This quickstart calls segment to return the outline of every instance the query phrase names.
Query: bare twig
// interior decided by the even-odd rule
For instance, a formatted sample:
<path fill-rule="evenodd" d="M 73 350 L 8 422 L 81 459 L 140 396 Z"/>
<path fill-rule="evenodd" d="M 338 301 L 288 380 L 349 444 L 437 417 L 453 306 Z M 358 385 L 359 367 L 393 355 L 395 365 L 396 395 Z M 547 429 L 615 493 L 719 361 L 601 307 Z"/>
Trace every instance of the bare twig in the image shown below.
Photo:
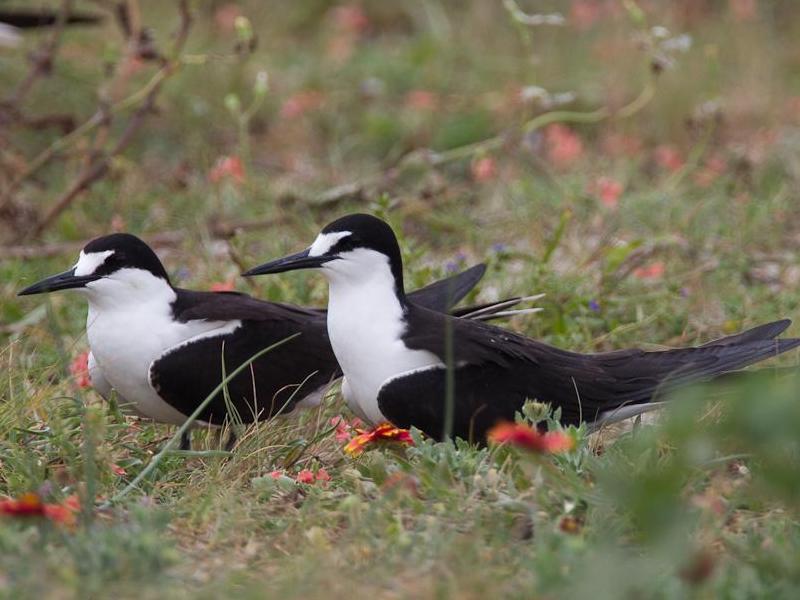
<path fill-rule="evenodd" d="M 17 87 L 6 102 L 12 107 L 18 108 L 21 102 L 33 87 L 36 82 L 51 71 L 54 59 L 61 43 L 63 32 L 73 6 L 73 0 L 63 0 L 61 9 L 58 14 L 57 19 L 48 39 L 42 47 L 38 49 L 32 58 L 32 66 L 27 76 Z"/>
<path fill-rule="evenodd" d="M 187 0 L 179 2 L 180 24 L 172 47 L 171 56 L 145 86 L 134 94 L 112 106 L 102 104 L 92 117 L 69 135 L 61 138 L 55 142 L 35 159 L 23 173 L 11 184 L 4 197 L 0 201 L 1 211 L 11 199 L 11 195 L 27 179 L 51 160 L 56 154 L 76 141 L 95 128 L 109 121 L 112 115 L 130 107 L 138 105 L 120 136 L 108 151 L 99 150 L 91 157 L 87 165 L 73 183 L 55 202 L 45 214 L 35 225 L 18 236 L 17 241 L 40 235 L 46 229 L 66 210 L 79 195 L 87 190 L 107 173 L 112 159 L 127 148 L 147 117 L 153 110 L 156 98 L 166 80 L 181 67 L 180 55 L 187 39 L 192 20 Z"/>
<path fill-rule="evenodd" d="M 84 245 L 84 241 L 28 245 L 14 245 L 0 246 L 0 261 L 21 259 L 26 260 L 56 256 L 68 253 L 73 253 Z M 238 232 L 266 229 L 287 223 L 288 217 L 276 217 L 276 218 L 251 221 L 241 221 L 228 223 L 215 221 L 209 222 L 207 231 L 209 236 L 214 239 L 229 239 L 235 236 Z M 180 244 L 188 237 L 196 236 L 196 232 L 188 232 L 184 230 L 169 230 L 147 237 L 148 244 L 156 248 L 165 247 L 174 247 Z"/>

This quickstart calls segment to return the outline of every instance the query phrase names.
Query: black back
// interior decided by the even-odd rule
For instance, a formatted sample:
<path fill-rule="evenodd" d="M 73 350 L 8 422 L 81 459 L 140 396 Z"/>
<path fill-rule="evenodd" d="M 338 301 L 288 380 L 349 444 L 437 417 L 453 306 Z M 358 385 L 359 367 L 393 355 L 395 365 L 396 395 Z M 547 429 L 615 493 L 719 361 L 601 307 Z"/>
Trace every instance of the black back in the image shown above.
<path fill-rule="evenodd" d="M 408 311 L 409 326 L 403 339 L 408 348 L 431 351 L 446 363 L 445 341 L 449 327 L 453 342 L 455 417 L 452 434 L 467 439 L 483 440 L 488 430 L 499 420 L 512 420 L 527 399 L 536 399 L 561 409 L 563 423 L 570 424 L 595 420 L 603 413 L 626 405 L 650 402 L 658 393 L 687 383 L 713 378 L 800 346 L 799 339 L 772 339 L 788 327 L 790 320 L 779 321 L 697 347 L 651 352 L 635 349 L 595 354 L 580 354 L 563 350 L 484 323 L 448 317 L 411 304 Z M 440 437 L 444 431 L 446 368 L 425 371 L 395 379 L 380 390 L 378 401 L 382 413 L 399 427 L 414 425 L 434 437 Z"/>
<path fill-rule="evenodd" d="M 254 361 L 251 366 L 230 381 L 227 387 L 228 399 L 242 421 L 246 423 L 271 417 L 279 411 L 290 412 L 305 396 L 342 375 L 330 345 L 327 331 L 325 310 L 262 301 L 237 292 L 203 292 L 175 288 L 177 297 L 172 306 L 174 319 L 183 322 L 194 320 L 223 321 L 242 320 L 242 325 L 232 333 L 198 340 L 189 347 L 180 345 L 155 360 L 150 370 L 150 382 L 164 400 L 185 415 L 189 415 L 223 379 L 222 358 L 225 357 L 225 373 L 229 374 L 259 351 L 300 332 L 300 335 Z M 408 297 L 435 310 L 447 310 L 464 297 L 483 275 L 486 266 L 479 265 L 411 293 Z M 221 393 L 210 404 L 199 419 L 214 424 L 222 424 L 230 412 L 225 397 Z"/>

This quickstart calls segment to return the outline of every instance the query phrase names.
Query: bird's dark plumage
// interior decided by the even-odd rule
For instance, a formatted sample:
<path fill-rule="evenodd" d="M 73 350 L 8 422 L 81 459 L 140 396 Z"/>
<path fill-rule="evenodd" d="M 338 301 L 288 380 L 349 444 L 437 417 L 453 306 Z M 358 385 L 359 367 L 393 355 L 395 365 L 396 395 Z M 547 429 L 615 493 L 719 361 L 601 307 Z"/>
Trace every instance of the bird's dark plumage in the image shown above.
<path fill-rule="evenodd" d="M 598 419 L 601 415 L 624 405 L 648 403 L 658 394 L 688 383 L 706 380 L 741 368 L 800 346 L 799 339 L 773 339 L 790 325 L 788 320 L 778 321 L 696 347 L 654 351 L 632 349 L 596 354 L 580 354 L 560 349 L 494 326 L 473 321 L 462 321 L 433 313 L 408 302 L 408 320 L 415 325 L 402 339 L 410 349 L 430 351 L 446 361 L 445 336 L 441 335 L 446 326 L 452 330 L 455 395 L 458 405 L 452 431 L 458 436 L 480 440 L 498 420 L 511 420 L 527 399 L 536 399 L 561 409 L 562 421 L 571 424 Z M 378 400 L 381 412 L 398 426 L 415 426 L 437 438 L 444 431 L 446 368 L 437 368 L 394 379 L 382 387 Z M 438 406 L 424 402 L 432 397 L 442 399 Z"/>
<path fill-rule="evenodd" d="M 341 376 L 341 372 L 329 343 L 325 310 L 263 301 L 235 292 L 203 292 L 175 288 L 177 297 L 172 306 L 174 319 L 183 322 L 201 319 L 211 321 L 243 320 L 243 325 L 231 333 L 192 342 L 192 352 L 182 352 L 179 345 L 167 351 L 151 365 L 150 379 L 153 386 L 166 402 L 184 414 L 191 414 L 199 403 L 223 380 L 222 357 L 224 353 L 226 373 L 230 373 L 254 355 L 256 350 L 268 347 L 296 334 L 300 335 L 254 361 L 250 367 L 232 379 L 227 386 L 227 399 L 245 423 L 294 410 L 297 402 Z M 459 274 L 436 282 L 409 294 L 413 300 L 433 310 L 448 310 L 474 287 L 485 271 L 485 265 L 477 265 Z M 198 419 L 215 424 L 222 423 L 229 411 L 225 395 L 218 395 Z M 291 382 L 276 385 L 272 382 Z M 470 311 L 472 306 L 461 310 Z"/>

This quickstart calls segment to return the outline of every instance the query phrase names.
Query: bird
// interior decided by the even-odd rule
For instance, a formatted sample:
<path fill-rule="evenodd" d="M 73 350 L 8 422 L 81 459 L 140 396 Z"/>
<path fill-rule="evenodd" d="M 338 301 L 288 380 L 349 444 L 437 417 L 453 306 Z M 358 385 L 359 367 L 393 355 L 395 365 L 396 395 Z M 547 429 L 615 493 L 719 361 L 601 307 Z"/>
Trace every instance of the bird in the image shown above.
<path fill-rule="evenodd" d="M 119 403 L 127 412 L 163 423 L 182 425 L 225 376 L 260 350 L 300 332 L 299 336 L 263 355 L 228 383 L 226 393 L 216 396 L 199 416 L 197 425 L 221 426 L 228 417 L 244 424 L 320 402 L 330 383 L 342 375 L 328 341 L 325 310 L 259 300 L 243 293 L 196 291 L 175 287 L 155 252 L 143 241 L 130 233 L 115 233 L 92 240 L 83 247 L 73 268 L 42 280 L 18 292 L 21 296 L 72 289 L 82 292 L 89 302 L 86 328 L 89 345 L 88 369 L 92 386 L 107 400 L 115 390 Z M 479 265 L 410 294 L 416 302 L 435 311 L 449 309 L 472 289 L 485 272 L 485 265 Z M 454 314 L 480 320 L 508 314 L 508 309 L 524 298 L 513 299 L 455 310 Z M 180 447 L 187 448 L 191 441 L 185 436 Z"/>
<path fill-rule="evenodd" d="M 800 339 L 774 339 L 789 327 L 790 320 L 780 320 L 699 346 L 655 351 L 628 349 L 602 353 L 584 354 L 565 350 L 484 322 L 458 319 L 424 308 L 404 291 L 401 253 L 396 236 L 388 224 L 375 216 L 351 213 L 326 225 L 311 246 L 300 252 L 262 264 L 243 273 L 250 276 L 304 269 L 319 269 L 329 282 L 327 326 L 331 345 L 343 371 L 352 410 L 373 424 L 388 421 L 397 427 L 416 428 L 434 439 L 456 437 L 485 444 L 489 430 L 501 421 L 512 421 L 528 399 L 549 404 L 564 425 L 592 424 L 629 417 L 647 411 L 663 394 L 679 386 L 714 378 L 798 347 Z"/>

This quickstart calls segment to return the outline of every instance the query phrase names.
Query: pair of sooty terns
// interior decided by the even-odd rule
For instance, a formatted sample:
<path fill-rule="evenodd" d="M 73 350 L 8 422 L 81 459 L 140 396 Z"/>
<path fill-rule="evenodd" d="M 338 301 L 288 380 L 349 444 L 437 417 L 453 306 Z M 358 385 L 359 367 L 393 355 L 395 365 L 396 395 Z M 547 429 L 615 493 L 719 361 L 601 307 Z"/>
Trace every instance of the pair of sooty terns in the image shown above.
<path fill-rule="evenodd" d="M 250 269 L 245 277 L 303 269 L 319 269 L 329 282 L 328 311 L 262 301 L 240 293 L 192 291 L 173 287 L 161 262 L 146 244 L 130 234 L 112 234 L 87 243 L 73 268 L 21 290 L 20 296 L 76 288 L 88 298 L 87 335 L 91 351 L 89 368 L 92 385 L 105 398 L 114 390 L 123 405 L 136 414 L 165 423 L 182 424 L 227 374 L 268 346 L 287 340 L 262 356 L 228 383 L 227 402 L 220 393 L 198 417 L 198 424 L 222 425 L 233 409 L 244 423 L 318 403 L 330 383 L 343 375 L 342 393 L 352 411 L 368 423 L 390 422 L 399 427 L 415 427 L 434 438 L 449 434 L 482 443 L 495 423 L 512 420 L 528 398 L 560 408 L 564 424 L 607 422 L 631 417 L 657 406 L 661 393 L 689 383 L 708 380 L 800 346 L 800 339 L 776 339 L 791 323 L 783 319 L 699 346 L 657 351 L 631 349 L 590 355 L 566 351 L 489 324 L 485 321 L 515 313 L 507 310 L 527 298 L 517 298 L 466 308 L 453 308 L 483 276 L 482 264 L 409 294 L 404 290 L 401 255 L 397 240 L 390 226 L 374 216 L 353 213 L 328 224 L 306 250 Z"/>

